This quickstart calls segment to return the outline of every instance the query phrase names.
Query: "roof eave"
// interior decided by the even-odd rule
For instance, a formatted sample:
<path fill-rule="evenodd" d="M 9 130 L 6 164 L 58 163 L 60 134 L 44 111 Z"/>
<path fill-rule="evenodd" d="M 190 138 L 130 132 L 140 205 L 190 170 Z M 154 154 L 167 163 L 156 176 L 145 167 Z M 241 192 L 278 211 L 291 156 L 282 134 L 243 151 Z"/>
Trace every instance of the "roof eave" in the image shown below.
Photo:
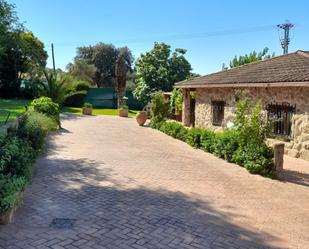
<path fill-rule="evenodd" d="M 175 85 L 174 88 L 221 88 L 219 87 L 231 88 L 246 87 L 244 88 L 253 87 L 309 87 L 309 82 L 275 82 L 271 83 L 241 83 L 217 84 L 189 84 L 187 85 L 183 84 Z"/>

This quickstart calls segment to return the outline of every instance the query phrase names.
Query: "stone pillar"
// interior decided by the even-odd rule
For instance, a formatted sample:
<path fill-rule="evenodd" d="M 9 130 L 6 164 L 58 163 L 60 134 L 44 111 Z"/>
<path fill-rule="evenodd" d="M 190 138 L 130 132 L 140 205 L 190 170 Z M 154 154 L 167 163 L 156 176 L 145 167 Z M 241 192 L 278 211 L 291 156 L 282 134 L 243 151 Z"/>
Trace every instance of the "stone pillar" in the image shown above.
<path fill-rule="evenodd" d="M 285 144 L 283 143 L 275 143 L 274 146 L 274 160 L 275 170 L 278 172 L 283 170 L 284 156 L 284 148 Z"/>
<path fill-rule="evenodd" d="M 184 126 L 190 126 L 190 91 L 187 89 L 183 89 L 183 97 L 182 114 L 182 122 Z"/>

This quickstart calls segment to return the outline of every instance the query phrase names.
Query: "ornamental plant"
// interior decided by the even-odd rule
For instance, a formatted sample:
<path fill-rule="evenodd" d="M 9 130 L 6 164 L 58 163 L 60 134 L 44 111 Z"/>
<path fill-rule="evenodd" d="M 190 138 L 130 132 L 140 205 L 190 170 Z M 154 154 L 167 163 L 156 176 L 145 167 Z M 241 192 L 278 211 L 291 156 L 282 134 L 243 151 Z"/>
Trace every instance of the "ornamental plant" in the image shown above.
<path fill-rule="evenodd" d="M 59 108 L 59 104 L 53 102 L 51 98 L 47 97 L 41 97 L 36 99 L 35 99 L 31 102 L 30 107 L 31 107 L 36 111 L 40 113 L 42 113 L 49 117 L 50 117 L 56 121 L 59 125 L 60 127 L 60 119 L 59 115 L 60 113 Z"/>
<path fill-rule="evenodd" d="M 165 120 L 168 114 L 168 103 L 164 97 L 164 95 L 162 91 L 159 91 L 154 94 L 153 95 L 151 101 L 151 119 L 150 126 L 155 128 L 157 125 Z"/>
<path fill-rule="evenodd" d="M 84 103 L 83 107 L 86 108 L 93 108 L 92 104 L 87 102 L 85 103 Z"/>
<path fill-rule="evenodd" d="M 183 93 L 181 89 L 174 88 L 172 92 L 172 94 L 170 100 L 170 111 L 172 114 L 179 115 L 182 111 L 183 97 Z"/>
<path fill-rule="evenodd" d="M 127 105 L 123 105 L 118 109 L 123 110 L 128 110 L 129 109 Z"/>

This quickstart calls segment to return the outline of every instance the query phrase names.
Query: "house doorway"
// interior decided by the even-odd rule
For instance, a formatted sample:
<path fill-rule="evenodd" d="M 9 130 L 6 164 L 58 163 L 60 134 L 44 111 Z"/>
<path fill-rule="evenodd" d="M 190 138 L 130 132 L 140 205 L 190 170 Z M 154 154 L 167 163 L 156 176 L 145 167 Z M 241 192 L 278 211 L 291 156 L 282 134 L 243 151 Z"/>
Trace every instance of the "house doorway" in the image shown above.
<path fill-rule="evenodd" d="M 195 102 L 196 102 L 194 97 L 193 99 L 191 95 L 190 97 L 190 126 L 193 127 L 195 126 Z"/>

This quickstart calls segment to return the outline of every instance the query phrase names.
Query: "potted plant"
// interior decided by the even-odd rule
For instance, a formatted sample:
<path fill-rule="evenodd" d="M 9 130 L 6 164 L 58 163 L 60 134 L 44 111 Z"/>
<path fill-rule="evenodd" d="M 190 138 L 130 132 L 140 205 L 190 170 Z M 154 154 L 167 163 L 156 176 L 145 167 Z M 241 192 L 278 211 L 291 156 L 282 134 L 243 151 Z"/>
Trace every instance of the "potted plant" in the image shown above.
<path fill-rule="evenodd" d="M 147 120 L 147 111 L 141 111 L 136 115 L 136 119 L 137 123 L 141 126 L 143 126 Z"/>
<path fill-rule="evenodd" d="M 92 115 L 92 112 L 93 108 L 91 103 L 84 103 L 82 110 L 82 113 L 85 115 Z"/>
<path fill-rule="evenodd" d="M 128 106 L 126 105 L 121 106 L 118 110 L 119 112 L 119 116 L 122 117 L 128 117 Z"/>

